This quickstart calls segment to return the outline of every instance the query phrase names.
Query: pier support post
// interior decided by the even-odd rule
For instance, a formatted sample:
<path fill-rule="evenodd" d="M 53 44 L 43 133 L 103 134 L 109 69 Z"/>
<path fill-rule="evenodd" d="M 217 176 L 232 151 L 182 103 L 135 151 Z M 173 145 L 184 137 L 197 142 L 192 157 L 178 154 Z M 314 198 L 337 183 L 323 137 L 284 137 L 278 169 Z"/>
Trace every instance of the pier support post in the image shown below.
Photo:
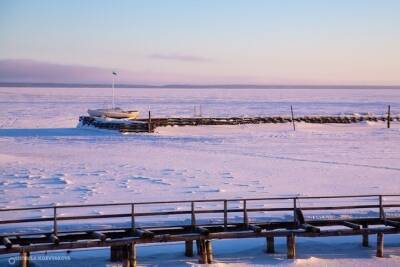
<path fill-rule="evenodd" d="M 206 264 L 208 262 L 207 255 L 205 240 L 199 240 L 199 251 L 198 249 L 199 255 L 199 263 L 202 264 Z"/>
<path fill-rule="evenodd" d="M 368 233 L 363 233 L 362 236 L 362 246 L 367 247 L 369 246 L 369 242 Z M 368 225 L 364 224 L 362 226 L 363 229 L 368 229 Z"/>
<path fill-rule="evenodd" d="M 193 257 L 193 241 L 185 241 L 185 256 L 188 257 Z"/>
<path fill-rule="evenodd" d="M 266 243 L 267 245 L 266 249 L 266 253 L 275 253 L 274 241 L 274 237 L 272 236 L 267 236 L 266 239 Z"/>
<path fill-rule="evenodd" d="M 20 266 L 23 267 L 29 267 L 30 265 L 29 259 L 30 253 L 27 251 L 23 251 L 21 252 L 20 253 Z"/>
<path fill-rule="evenodd" d="M 112 262 L 121 261 L 128 256 L 126 254 L 127 252 L 126 245 L 113 245 L 115 246 L 111 246 L 110 251 L 111 253 L 110 258 Z"/>
<path fill-rule="evenodd" d="M 211 240 L 206 240 L 205 242 L 206 250 L 207 258 L 207 262 L 208 264 L 212 264 L 213 260 L 213 258 L 212 245 Z"/>
<path fill-rule="evenodd" d="M 377 233 L 377 247 L 376 256 L 379 257 L 383 257 L 384 243 L 384 234 L 382 233 Z"/>
<path fill-rule="evenodd" d="M 123 263 L 123 267 L 135 267 L 137 266 L 136 257 L 136 248 L 135 243 L 132 242 L 130 245 L 127 245 L 123 246 L 124 253 Z"/>
<path fill-rule="evenodd" d="M 149 109 L 148 116 L 148 133 L 151 133 L 152 131 L 152 125 L 151 116 L 151 112 Z"/>
<path fill-rule="evenodd" d="M 295 240 L 295 236 L 294 233 L 292 233 L 287 236 L 287 258 L 290 259 L 294 259 L 296 256 Z"/>

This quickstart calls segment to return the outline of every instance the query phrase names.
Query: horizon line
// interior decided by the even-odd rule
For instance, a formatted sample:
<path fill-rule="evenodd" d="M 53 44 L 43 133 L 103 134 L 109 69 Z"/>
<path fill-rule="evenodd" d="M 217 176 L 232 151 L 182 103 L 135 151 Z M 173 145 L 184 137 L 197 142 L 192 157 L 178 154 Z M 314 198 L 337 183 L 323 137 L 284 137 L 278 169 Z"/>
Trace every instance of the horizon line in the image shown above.
<path fill-rule="evenodd" d="M 138 84 L 120 83 L 115 85 L 116 88 L 160 88 L 171 89 L 175 88 L 180 89 L 253 89 L 400 89 L 400 85 L 376 85 L 354 84 L 350 85 L 342 84 L 328 85 L 330 84 L 189 84 L 175 83 L 158 85 L 144 84 Z M 73 88 L 85 88 L 83 87 L 92 88 L 109 88 L 111 85 L 107 83 L 65 83 L 43 82 L 0 82 L 0 87 L 31 87 L 35 88 L 40 87 Z"/>

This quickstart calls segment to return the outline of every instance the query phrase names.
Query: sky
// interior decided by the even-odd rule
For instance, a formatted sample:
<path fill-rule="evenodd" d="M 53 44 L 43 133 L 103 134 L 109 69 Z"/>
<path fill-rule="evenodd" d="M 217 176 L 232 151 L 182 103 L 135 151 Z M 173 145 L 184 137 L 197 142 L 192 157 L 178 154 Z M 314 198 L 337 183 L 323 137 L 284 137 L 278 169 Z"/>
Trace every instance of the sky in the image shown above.
<path fill-rule="evenodd" d="M 109 80 L 111 70 L 117 70 L 119 82 L 155 84 L 178 83 L 203 84 L 333 84 L 400 85 L 400 1 L 396 0 L 196 0 L 89 0 L 85 1 L 73 0 L 0 0 L 0 82 L 101 82 Z"/>

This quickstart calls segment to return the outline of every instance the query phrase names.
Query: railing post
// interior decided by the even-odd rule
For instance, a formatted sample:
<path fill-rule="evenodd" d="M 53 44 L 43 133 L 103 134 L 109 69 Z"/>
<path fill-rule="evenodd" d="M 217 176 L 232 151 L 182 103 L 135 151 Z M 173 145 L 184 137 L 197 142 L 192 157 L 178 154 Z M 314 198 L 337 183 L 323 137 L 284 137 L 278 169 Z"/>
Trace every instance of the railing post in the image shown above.
<path fill-rule="evenodd" d="M 227 200 L 224 200 L 224 230 L 227 230 L 228 222 L 228 216 L 227 207 L 228 209 L 227 204 Z"/>
<path fill-rule="evenodd" d="M 131 227 L 134 232 L 136 230 L 135 219 L 135 206 L 132 202 L 131 207 Z"/>
<path fill-rule="evenodd" d="M 53 233 L 56 237 L 58 233 L 57 218 L 57 207 L 54 207 L 53 212 Z"/>
<path fill-rule="evenodd" d="M 243 222 L 245 227 L 247 228 L 249 224 L 247 209 L 247 201 L 245 200 L 243 200 Z"/>
<path fill-rule="evenodd" d="M 383 199 L 382 195 L 379 195 L 379 216 L 381 220 L 384 220 L 385 219 L 385 215 L 383 205 Z"/>
<path fill-rule="evenodd" d="M 296 226 L 297 224 L 297 222 L 298 220 L 296 211 L 297 207 L 297 198 L 293 198 L 293 220 Z"/>
<path fill-rule="evenodd" d="M 192 229 L 194 232 L 194 230 L 196 226 L 195 208 L 195 202 L 192 201 L 191 204 L 191 221 Z"/>

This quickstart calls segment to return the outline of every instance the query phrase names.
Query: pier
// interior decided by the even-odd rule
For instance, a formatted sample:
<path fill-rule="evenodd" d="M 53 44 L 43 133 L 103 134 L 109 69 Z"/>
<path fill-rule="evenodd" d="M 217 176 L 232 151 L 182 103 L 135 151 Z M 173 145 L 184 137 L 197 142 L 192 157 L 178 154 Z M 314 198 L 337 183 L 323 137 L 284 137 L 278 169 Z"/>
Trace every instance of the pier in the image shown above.
<path fill-rule="evenodd" d="M 212 125 L 236 125 L 245 124 L 286 123 L 295 123 L 299 122 L 324 124 L 329 123 L 334 123 L 347 124 L 367 121 L 376 122 L 380 121 L 388 123 L 388 129 L 391 121 L 400 121 L 400 116 L 318 116 L 302 116 L 298 117 L 288 116 L 276 116 L 254 117 L 187 117 L 153 118 L 151 117 L 133 120 L 119 120 L 121 121 L 112 120 L 108 121 L 104 120 L 99 120 L 93 117 L 87 116 L 82 116 L 78 119 L 82 126 L 91 126 L 102 129 L 116 130 L 124 133 L 127 132 L 154 132 L 155 129 L 159 127 L 172 126 L 189 126 Z"/>
<path fill-rule="evenodd" d="M 360 236 L 360 243 L 364 246 L 369 246 L 369 235 L 377 235 L 376 257 L 384 257 L 384 235 L 400 233 L 400 193 L 392 195 L 355 195 L 263 198 L 223 199 L 114 203 L 102 204 L 67 205 L 12 208 L 0 208 L 0 254 L 20 253 L 21 257 L 21 266 L 29 266 L 29 253 L 40 251 L 65 250 L 99 247 L 110 247 L 110 261 L 122 261 L 123 266 L 136 266 L 137 262 L 136 246 L 140 244 L 178 242 L 182 243 L 182 257 L 192 257 L 197 255 L 199 263 L 212 263 L 214 259 L 212 241 L 218 239 L 265 238 L 265 255 L 275 253 L 275 238 L 286 238 L 287 246 L 287 258 L 292 259 L 296 258 L 296 239 L 304 237 Z M 103 227 L 89 226 L 85 222 L 94 222 L 104 226 L 111 218 L 127 224 L 123 227 Z M 51 216 L 31 218 L 26 214 L 34 210 L 47 211 Z M 105 207 L 125 211 L 97 214 L 88 212 Z M 65 230 L 59 225 L 68 221 L 76 223 L 77 229 Z M 159 207 L 165 205 L 176 208 L 163 211 Z M 49 230 L 41 230 L 36 224 L 45 225 Z M 358 216 L 342 216 L 346 214 L 356 214 L 361 211 Z M 200 218 L 205 215 L 209 216 L 206 222 Z M 170 216 L 179 216 L 173 221 L 169 220 Z M 9 217 L 20 213 L 21 218 Z M 158 222 L 156 226 L 148 222 Z M 83 210 L 90 214 L 82 214 Z"/>

